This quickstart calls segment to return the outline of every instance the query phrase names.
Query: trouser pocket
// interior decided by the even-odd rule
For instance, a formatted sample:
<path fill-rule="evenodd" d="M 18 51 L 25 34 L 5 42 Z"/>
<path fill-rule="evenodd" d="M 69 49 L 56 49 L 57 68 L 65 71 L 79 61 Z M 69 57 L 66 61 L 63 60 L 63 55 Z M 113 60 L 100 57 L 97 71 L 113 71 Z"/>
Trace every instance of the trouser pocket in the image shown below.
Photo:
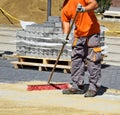
<path fill-rule="evenodd" d="M 94 61 L 92 62 L 97 62 L 102 60 L 101 49 L 100 47 L 93 47 L 95 48 L 90 48 L 88 49 L 88 53 L 87 60 Z M 97 49 L 98 49 L 98 50 L 97 51 Z"/>

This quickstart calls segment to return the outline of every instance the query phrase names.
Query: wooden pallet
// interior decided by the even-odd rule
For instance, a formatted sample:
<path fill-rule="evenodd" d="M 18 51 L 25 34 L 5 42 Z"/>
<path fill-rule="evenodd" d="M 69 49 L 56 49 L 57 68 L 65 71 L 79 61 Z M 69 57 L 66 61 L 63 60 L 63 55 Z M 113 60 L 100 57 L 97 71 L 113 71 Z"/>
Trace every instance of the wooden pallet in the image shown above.
<path fill-rule="evenodd" d="M 56 61 L 56 59 L 48 58 L 42 58 L 30 56 L 18 56 L 18 61 L 14 61 L 10 62 L 15 66 L 13 67 L 18 69 L 19 68 L 23 68 L 28 67 L 30 68 L 37 67 L 39 71 L 45 71 L 53 68 Z M 59 59 L 58 63 L 56 67 L 56 69 L 60 69 L 63 70 L 64 73 L 68 73 L 70 72 L 71 64 L 71 60 Z"/>

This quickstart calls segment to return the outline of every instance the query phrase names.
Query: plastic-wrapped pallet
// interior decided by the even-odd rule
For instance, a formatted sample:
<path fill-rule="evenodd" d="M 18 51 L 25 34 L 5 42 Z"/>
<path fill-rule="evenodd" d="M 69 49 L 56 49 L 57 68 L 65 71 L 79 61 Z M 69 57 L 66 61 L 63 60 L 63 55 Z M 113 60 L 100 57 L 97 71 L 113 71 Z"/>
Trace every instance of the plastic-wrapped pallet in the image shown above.
<path fill-rule="evenodd" d="M 48 21 L 42 24 L 36 24 L 30 25 L 26 27 L 26 30 L 21 30 L 17 32 L 17 37 L 16 35 L 17 41 L 17 52 L 19 55 L 36 56 L 43 58 L 57 58 L 57 57 L 62 46 L 62 42 L 60 38 L 61 34 L 62 36 L 62 31 L 61 26 L 60 17 L 49 16 Z M 70 59 L 71 53 L 71 45 L 72 44 L 68 43 L 65 48 L 61 56 L 61 58 L 68 59 Z"/>

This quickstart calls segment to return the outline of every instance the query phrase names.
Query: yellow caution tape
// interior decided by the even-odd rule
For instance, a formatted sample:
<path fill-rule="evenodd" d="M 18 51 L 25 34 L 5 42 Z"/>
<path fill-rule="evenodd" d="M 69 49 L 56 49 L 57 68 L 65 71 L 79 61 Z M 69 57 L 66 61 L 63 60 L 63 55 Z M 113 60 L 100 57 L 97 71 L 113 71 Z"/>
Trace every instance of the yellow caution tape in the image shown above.
<path fill-rule="evenodd" d="M 13 19 L 20 22 L 20 20 L 11 15 L 3 9 L 0 7 L 0 10 L 8 16 Z"/>

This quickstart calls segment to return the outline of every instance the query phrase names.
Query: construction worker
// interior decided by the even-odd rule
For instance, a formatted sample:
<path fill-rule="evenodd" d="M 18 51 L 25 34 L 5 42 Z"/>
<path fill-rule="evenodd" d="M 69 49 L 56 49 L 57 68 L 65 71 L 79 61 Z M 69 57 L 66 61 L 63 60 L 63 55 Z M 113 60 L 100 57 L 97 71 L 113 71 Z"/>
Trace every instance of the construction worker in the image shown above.
<path fill-rule="evenodd" d="M 63 40 L 64 38 L 65 42 L 68 42 L 68 40 L 65 40 L 66 37 L 70 28 L 70 22 L 73 18 L 74 19 L 76 12 L 78 12 L 78 14 L 75 21 L 74 36 L 73 42 L 72 45 L 72 51 L 71 58 L 72 64 L 71 71 L 72 87 L 68 89 L 64 90 L 63 89 L 63 94 L 85 94 L 84 97 L 92 97 L 96 96 L 98 88 L 100 87 L 101 69 L 101 59 L 100 40 L 100 26 L 94 13 L 94 11 L 97 7 L 98 9 L 98 3 L 95 1 L 97 0 L 65 0 L 63 5 L 61 13 L 61 17 L 63 32 Z M 89 73 L 89 86 L 87 91 L 85 93 L 84 85 L 85 64 L 85 63 L 87 64 L 87 69 Z"/>

